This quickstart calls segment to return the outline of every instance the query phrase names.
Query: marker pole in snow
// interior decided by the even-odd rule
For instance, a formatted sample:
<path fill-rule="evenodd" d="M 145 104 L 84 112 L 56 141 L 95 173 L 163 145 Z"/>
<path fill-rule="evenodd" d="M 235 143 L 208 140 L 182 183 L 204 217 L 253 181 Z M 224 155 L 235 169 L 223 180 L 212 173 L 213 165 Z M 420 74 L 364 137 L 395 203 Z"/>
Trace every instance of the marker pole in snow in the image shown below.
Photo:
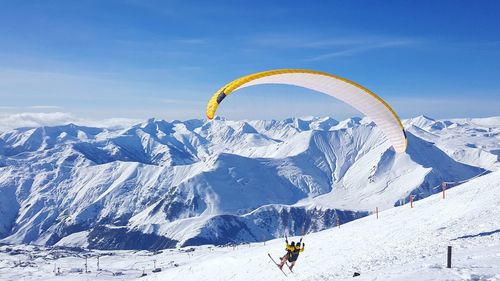
<path fill-rule="evenodd" d="M 448 246 L 447 253 L 447 268 L 451 268 L 451 262 L 452 250 L 452 246 Z"/>
<path fill-rule="evenodd" d="M 338 227 L 339 229 L 340 227 L 340 222 L 338 216 L 336 219 L 336 223 Z"/>
<path fill-rule="evenodd" d="M 379 215 L 378 217 L 378 207 L 376 207 L 376 217 L 378 220 Z"/>
<path fill-rule="evenodd" d="M 410 208 L 413 208 L 413 196 L 414 195 L 410 194 Z"/>
<path fill-rule="evenodd" d="M 442 196 L 444 200 L 445 198 L 446 184 L 444 181 L 442 184 Z"/>

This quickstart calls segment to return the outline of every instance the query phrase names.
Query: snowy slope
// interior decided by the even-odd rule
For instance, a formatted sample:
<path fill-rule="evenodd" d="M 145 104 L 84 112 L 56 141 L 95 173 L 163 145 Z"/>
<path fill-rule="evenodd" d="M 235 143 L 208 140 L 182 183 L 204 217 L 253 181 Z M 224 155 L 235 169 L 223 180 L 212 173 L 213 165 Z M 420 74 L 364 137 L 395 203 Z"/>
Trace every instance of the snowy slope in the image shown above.
<path fill-rule="evenodd" d="M 448 278 L 452 280 L 474 279 L 473 274 L 487 280 L 500 279 L 500 250 L 500 173 L 496 172 L 482 177 L 448 191 L 446 199 L 442 200 L 439 194 L 415 203 L 413 210 L 407 205 L 381 212 L 378 219 L 372 216 L 357 220 L 337 228 L 308 235 L 305 241 L 307 249 L 300 258 L 294 278 L 298 280 L 328 280 L 351 277 L 353 272 L 361 272 L 364 276 L 359 280 L 372 280 L 376 278 L 395 280 L 442 280 Z M 282 252 L 282 240 L 276 240 L 264 246 L 257 246 L 222 255 L 214 259 L 210 258 L 162 273 L 161 277 L 177 280 L 189 275 L 192 280 L 199 280 L 205 276 L 213 276 L 212 280 L 262 280 L 281 277 L 281 273 L 271 265 L 265 256 L 268 251 L 277 258 Z M 453 246 L 459 258 L 454 260 L 455 268 L 448 271 L 444 268 L 446 259 L 444 254 L 448 245 Z"/>
<path fill-rule="evenodd" d="M 198 247 L 166 250 L 162 252 L 130 251 L 102 251 L 78 252 L 61 249 L 36 249 L 31 246 L 0 246 L 0 274 L 3 280 L 19 280 L 26 277 L 32 280 L 131 280 L 287 280 L 351 280 L 354 272 L 362 274 L 355 280 L 500 280 L 500 181 L 500 172 L 495 172 L 478 178 L 447 191 L 445 200 L 439 193 L 414 203 L 414 208 L 406 205 L 380 212 L 378 219 L 373 215 L 327 230 L 307 234 L 304 239 L 306 249 L 300 256 L 293 274 L 284 268 L 289 277 L 284 277 L 267 256 L 267 252 L 276 257 L 284 253 L 282 238 L 262 243 L 224 247 L 202 246 Z M 452 269 L 446 269 L 446 247 L 453 246 Z M 84 269 L 84 256 L 88 256 L 88 273 L 77 273 Z M 96 271 L 96 255 L 100 255 L 100 271 Z M 154 264 L 163 271 L 157 273 L 152 272 Z M 59 267 L 60 276 L 55 276 L 53 269 Z M 143 272 L 148 276 L 139 278 Z M 299 237 L 289 237 L 295 240 Z"/>
<path fill-rule="evenodd" d="M 419 117 L 407 120 L 409 143 L 407 154 L 396 155 L 375 125 L 368 119 L 353 118 L 339 122 L 330 118 L 287 119 L 282 121 L 231 121 L 219 119 L 208 122 L 197 120 L 167 122 L 155 119 L 124 129 L 89 128 L 72 124 L 61 126 L 17 129 L 0 134 L 0 237 L 2 242 L 70 245 L 104 249 L 155 249 L 173 247 L 177 245 L 221 244 L 261 241 L 281 236 L 285 231 L 298 234 L 303 226 L 316 231 L 335 226 L 337 218 L 343 223 L 366 215 L 377 207 L 382 210 L 407 202 L 411 193 L 419 199 L 440 191 L 436 188 L 444 180 L 453 184 L 496 169 L 499 157 L 492 159 L 498 149 L 498 118 L 438 121 Z M 475 125 L 481 132 L 465 142 L 467 134 L 474 131 Z M 470 150 L 472 145 L 477 153 L 456 153 Z"/>

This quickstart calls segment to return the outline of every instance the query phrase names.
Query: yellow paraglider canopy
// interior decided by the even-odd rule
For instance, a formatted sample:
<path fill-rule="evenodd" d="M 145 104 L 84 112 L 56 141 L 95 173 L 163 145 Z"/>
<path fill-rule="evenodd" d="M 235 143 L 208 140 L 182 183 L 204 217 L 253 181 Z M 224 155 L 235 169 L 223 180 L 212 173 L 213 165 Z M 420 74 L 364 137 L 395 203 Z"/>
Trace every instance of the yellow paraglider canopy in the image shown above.
<path fill-rule="evenodd" d="M 398 154 L 404 152 L 407 145 L 406 135 L 401 121 L 395 112 L 387 103 L 374 93 L 362 86 L 356 83 L 341 77 L 318 71 L 297 69 L 283 69 L 279 70 L 273 70 L 256 73 L 239 78 L 227 84 L 217 91 L 210 100 L 207 106 L 206 112 L 208 119 L 213 119 L 219 104 L 223 101 L 226 96 L 239 89 L 255 85 L 266 84 L 282 84 L 298 86 L 324 93 L 343 101 L 352 106 L 367 116 L 371 118 L 389 140 Z"/>

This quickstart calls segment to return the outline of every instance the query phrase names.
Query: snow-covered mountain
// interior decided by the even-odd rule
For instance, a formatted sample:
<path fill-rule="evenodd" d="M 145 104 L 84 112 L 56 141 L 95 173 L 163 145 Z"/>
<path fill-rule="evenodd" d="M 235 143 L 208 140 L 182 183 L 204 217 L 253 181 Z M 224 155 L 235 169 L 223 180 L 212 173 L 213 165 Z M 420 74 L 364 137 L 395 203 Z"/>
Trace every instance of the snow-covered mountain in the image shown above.
<path fill-rule="evenodd" d="M 199 280 L 290 280 L 353 280 L 353 272 L 360 273 L 354 280 L 405 280 L 414 281 L 451 280 L 455 281 L 472 280 L 500 281 L 500 196 L 500 170 L 479 177 L 446 191 L 446 200 L 437 194 L 414 203 L 413 208 L 407 205 L 392 208 L 334 228 L 306 235 L 303 239 L 305 251 L 301 253 L 292 273 L 284 266 L 285 277 L 267 256 L 268 252 L 275 259 L 284 253 L 284 241 L 282 237 L 271 241 L 226 247 L 216 247 L 208 245 L 158 251 L 108 251 L 58 247 L 42 247 L 30 245 L 0 245 L 0 275 L 5 281 L 30 280 L 152 280 L 180 280 L 184 281 Z M 451 268 L 446 267 L 448 246 L 452 246 Z M 297 241 L 300 237 L 289 237 L 289 241 Z"/>
<path fill-rule="evenodd" d="M 367 215 L 377 207 L 381 210 L 402 204 L 413 194 L 417 200 L 438 192 L 441 182 L 460 182 L 499 168 L 500 142 L 500 118 L 436 120 L 421 116 L 404 121 L 408 131 L 409 146 L 406 153 L 397 155 L 374 124 L 368 119 L 353 118 L 339 122 L 330 118 L 289 119 L 281 121 L 230 121 L 219 119 L 212 121 L 194 120 L 169 122 L 153 119 L 126 129 L 89 128 L 72 124 L 61 126 L 17 129 L 0 134 L 0 237 L 2 242 L 82 246 L 105 249 L 155 249 L 186 245 L 239 243 L 265 240 L 280 236 L 284 233 L 297 234 L 325 229 Z"/>

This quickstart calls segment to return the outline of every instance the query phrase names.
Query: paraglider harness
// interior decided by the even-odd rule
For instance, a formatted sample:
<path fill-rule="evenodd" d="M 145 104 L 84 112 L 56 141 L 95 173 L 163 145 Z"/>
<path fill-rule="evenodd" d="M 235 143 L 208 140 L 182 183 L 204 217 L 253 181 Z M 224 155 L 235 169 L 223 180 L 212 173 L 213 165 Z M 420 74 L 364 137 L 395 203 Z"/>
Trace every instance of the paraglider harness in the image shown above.
<path fill-rule="evenodd" d="M 287 260 L 289 262 L 293 262 L 297 260 L 300 253 L 300 252 L 304 251 L 304 249 L 305 243 L 304 245 L 303 243 L 301 248 L 302 237 L 299 241 L 295 246 L 293 242 L 291 246 L 290 244 L 289 246 L 288 241 L 286 237 L 286 243 L 287 247 L 286 248 L 288 257 Z"/>

